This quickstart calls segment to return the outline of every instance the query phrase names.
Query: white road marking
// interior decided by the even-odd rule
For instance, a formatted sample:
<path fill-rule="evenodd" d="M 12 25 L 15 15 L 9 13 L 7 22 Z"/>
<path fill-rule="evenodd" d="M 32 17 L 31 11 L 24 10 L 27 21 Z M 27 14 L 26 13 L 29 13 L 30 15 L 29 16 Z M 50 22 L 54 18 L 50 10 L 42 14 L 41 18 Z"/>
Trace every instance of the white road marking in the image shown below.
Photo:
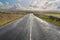
<path fill-rule="evenodd" d="M 31 14 L 30 17 L 30 40 L 32 40 L 32 26 L 33 22 L 32 24 L 33 20 L 32 22 L 33 18 L 33 14 Z M 32 15 L 32 16 L 31 17 L 31 15 Z"/>
<path fill-rule="evenodd" d="M 30 28 L 30 40 L 32 39 L 32 25 Z"/>

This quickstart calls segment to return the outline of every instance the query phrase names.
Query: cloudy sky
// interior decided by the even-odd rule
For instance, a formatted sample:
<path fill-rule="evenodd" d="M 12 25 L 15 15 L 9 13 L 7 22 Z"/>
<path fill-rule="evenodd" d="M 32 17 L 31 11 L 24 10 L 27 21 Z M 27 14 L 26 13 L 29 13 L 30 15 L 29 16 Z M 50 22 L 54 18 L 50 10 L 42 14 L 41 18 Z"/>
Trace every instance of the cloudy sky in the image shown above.
<path fill-rule="evenodd" d="M 60 8 L 60 0 L 0 0 L 0 9 L 26 9 L 39 10 L 59 10 Z"/>

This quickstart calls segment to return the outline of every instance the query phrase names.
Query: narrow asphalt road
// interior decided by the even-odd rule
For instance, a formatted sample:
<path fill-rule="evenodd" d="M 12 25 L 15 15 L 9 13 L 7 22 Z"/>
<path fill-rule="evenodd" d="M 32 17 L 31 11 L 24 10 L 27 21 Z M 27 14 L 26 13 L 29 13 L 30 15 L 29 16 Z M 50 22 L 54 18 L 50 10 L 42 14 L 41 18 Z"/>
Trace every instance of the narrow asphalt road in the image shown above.
<path fill-rule="evenodd" d="M 11 23 L 2 27 L 1 29 L 0 27 L 0 40 L 60 40 L 60 32 L 57 28 L 57 27 L 46 22 L 41 19 L 40 19 L 32 14 L 29 14 L 27 15 L 22 18 Z"/>

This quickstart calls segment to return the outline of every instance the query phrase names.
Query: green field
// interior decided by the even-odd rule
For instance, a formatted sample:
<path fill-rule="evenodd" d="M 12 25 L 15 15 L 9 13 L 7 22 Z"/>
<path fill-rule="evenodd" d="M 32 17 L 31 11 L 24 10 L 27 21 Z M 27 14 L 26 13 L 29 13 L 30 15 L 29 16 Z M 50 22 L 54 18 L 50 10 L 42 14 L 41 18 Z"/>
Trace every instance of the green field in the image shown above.
<path fill-rule="evenodd" d="M 36 16 L 50 23 L 55 25 L 60 26 L 60 21 L 53 20 L 48 17 L 50 16 L 54 16 L 60 18 L 60 14 L 56 13 L 55 14 L 53 13 L 47 13 L 43 15 L 35 14 Z"/>
<path fill-rule="evenodd" d="M 17 14 L 13 13 L 7 13 L 9 14 L 5 13 L 0 13 L 0 26 L 2 26 L 15 20 L 20 18 L 26 14 L 24 13 L 18 13 L 20 14 L 16 13 Z"/>

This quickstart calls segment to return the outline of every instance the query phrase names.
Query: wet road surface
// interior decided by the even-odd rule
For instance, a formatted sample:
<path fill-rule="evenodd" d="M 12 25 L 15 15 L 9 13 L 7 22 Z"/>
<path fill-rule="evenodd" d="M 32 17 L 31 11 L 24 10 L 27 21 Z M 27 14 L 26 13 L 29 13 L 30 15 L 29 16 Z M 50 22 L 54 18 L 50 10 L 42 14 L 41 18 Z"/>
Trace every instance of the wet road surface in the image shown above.
<path fill-rule="evenodd" d="M 40 19 L 32 14 L 29 14 L 27 15 L 22 18 L 11 23 L 2 27 L 1 29 L 0 27 L 0 40 L 60 40 L 60 32 L 55 25 L 52 25 L 46 22 L 41 19 Z"/>

